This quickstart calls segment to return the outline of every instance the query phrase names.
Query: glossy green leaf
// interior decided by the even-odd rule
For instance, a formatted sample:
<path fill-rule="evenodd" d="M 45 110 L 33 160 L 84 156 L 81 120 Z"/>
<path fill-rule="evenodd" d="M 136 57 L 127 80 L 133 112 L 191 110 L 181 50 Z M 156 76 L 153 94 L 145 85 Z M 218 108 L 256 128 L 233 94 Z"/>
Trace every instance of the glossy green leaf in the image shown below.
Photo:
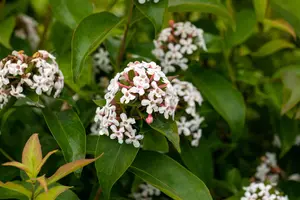
<path fill-rule="evenodd" d="M 175 121 L 171 119 L 166 120 L 163 116 L 159 116 L 154 118 L 153 123 L 150 124 L 150 127 L 162 134 L 166 136 L 168 139 L 174 146 L 178 152 L 181 152 L 179 142 L 180 139 L 179 138 L 178 132 L 177 125 Z"/>
<path fill-rule="evenodd" d="M 168 0 L 161 0 L 157 3 L 155 3 L 151 1 L 144 4 L 141 4 L 137 1 L 139 0 L 135 0 L 135 4 L 136 6 L 140 11 L 142 13 L 151 21 L 155 28 L 157 34 L 160 31 L 163 25 L 163 22 L 165 14 L 167 10 L 168 4 Z"/>
<path fill-rule="evenodd" d="M 102 12 L 100 13 L 93 14 L 83 19 L 76 29 L 73 35 L 72 44 L 72 66 L 74 78 L 76 81 L 82 71 L 84 62 L 88 55 L 92 53 L 109 34 L 110 32 L 122 22 L 119 18 L 112 14 L 107 12 Z"/>
<path fill-rule="evenodd" d="M 246 9 L 236 13 L 236 29 L 234 30 L 229 29 L 227 33 L 226 34 L 225 42 L 226 42 L 228 48 L 230 48 L 240 44 L 247 40 L 250 36 L 254 33 L 256 24 L 256 18 L 254 12 L 251 10 L 246 10 Z"/>
<path fill-rule="evenodd" d="M 155 187 L 159 189 L 173 199 L 178 200 L 200 200 L 213 200 L 207 188 L 203 182 L 197 177 L 187 170 L 177 162 L 165 155 L 154 152 L 146 151 L 140 151 L 135 160 L 130 168 L 130 171 Z"/>
<path fill-rule="evenodd" d="M 200 12 L 211 13 L 217 15 L 226 19 L 232 23 L 233 23 L 233 20 L 231 15 L 223 4 L 222 4 L 217 0 L 170 0 L 169 3 L 169 11 L 174 12 L 189 12 L 193 11 Z"/>
<path fill-rule="evenodd" d="M 300 29 L 299 25 L 300 21 L 300 13 L 298 8 L 300 7 L 300 1 L 288 0 L 270 0 L 271 5 L 274 10 L 279 13 L 281 17 L 287 21 L 294 27 L 297 34 L 298 35 L 300 35 Z"/>
<path fill-rule="evenodd" d="M 88 1 L 76 0 L 62 0 L 64 1 L 58 0 L 50 0 L 50 3 L 53 10 L 54 17 L 59 21 L 65 24 L 71 28 L 72 29 L 76 28 L 76 27 L 82 19 L 92 13 L 93 9 L 92 3 Z"/>
<path fill-rule="evenodd" d="M 169 151 L 169 148 L 167 140 L 165 136 L 158 132 L 152 129 L 151 130 L 144 132 L 143 147 L 144 150 L 149 150 L 161 152 L 165 153 Z"/>
<path fill-rule="evenodd" d="M 9 182 L 5 183 L 0 182 L 0 189 L 1 187 L 4 188 L 20 193 L 28 197 L 29 199 L 31 196 L 31 191 L 30 191 L 23 186 L 19 184 L 13 182 Z"/>
<path fill-rule="evenodd" d="M 260 21 L 264 20 L 266 11 L 267 10 L 268 0 L 253 0 L 253 2 L 256 14 L 258 21 Z"/>
<path fill-rule="evenodd" d="M 190 140 L 189 142 L 186 138 L 182 138 L 184 139 L 181 139 L 181 147 L 182 151 L 180 155 L 184 163 L 190 171 L 200 178 L 205 183 L 210 186 L 213 176 L 213 161 L 212 154 L 209 148 L 209 146 L 204 139 L 201 139 L 198 147 L 192 147 L 190 144 Z"/>
<path fill-rule="evenodd" d="M 5 47 L 9 49 L 11 49 L 12 48 L 10 44 L 10 38 L 13 32 L 15 25 L 16 21 L 14 17 L 10 17 L 2 21 L 0 21 L 0 44 L 1 44 Z"/>
<path fill-rule="evenodd" d="M 52 188 L 47 191 L 49 192 L 44 192 L 40 194 L 36 197 L 36 200 L 55 200 L 57 196 L 58 196 L 62 193 L 69 189 L 71 187 L 65 186 L 64 186 L 60 185 L 62 186 L 58 186 L 52 187 Z"/>
<path fill-rule="evenodd" d="M 66 111 L 58 112 L 53 112 L 48 107 L 43 110 L 43 115 L 48 126 L 52 134 L 62 150 L 64 157 L 67 162 L 71 162 L 77 160 L 85 158 L 86 146 L 86 135 L 85 130 L 77 114 L 71 109 Z"/>
<path fill-rule="evenodd" d="M 226 120 L 229 125 L 234 139 L 238 139 L 243 132 L 245 122 L 246 112 L 245 106 L 244 102 L 243 97 L 240 92 L 233 87 L 230 82 L 223 77 L 216 73 L 206 70 L 202 70 L 196 66 L 190 68 L 190 77 L 195 86 L 200 89 L 201 93 L 203 94 L 206 99 L 221 116 Z"/>
<path fill-rule="evenodd" d="M 110 198 L 110 194 L 112 187 L 115 183 L 125 172 L 132 163 L 135 158 L 137 153 L 139 149 L 132 146 L 132 144 L 119 144 L 116 140 L 112 140 L 106 136 L 98 136 L 98 140 L 96 148 L 95 156 L 97 156 L 104 151 L 103 157 L 95 162 L 96 169 L 99 182 L 101 186 L 104 198 L 108 200 Z"/>
<path fill-rule="evenodd" d="M 267 56 L 272 54 L 283 49 L 291 48 L 295 48 L 295 45 L 285 40 L 279 39 L 275 40 L 272 40 L 269 42 L 260 47 L 257 51 L 257 52 L 252 53 L 252 56 L 261 57 Z"/>

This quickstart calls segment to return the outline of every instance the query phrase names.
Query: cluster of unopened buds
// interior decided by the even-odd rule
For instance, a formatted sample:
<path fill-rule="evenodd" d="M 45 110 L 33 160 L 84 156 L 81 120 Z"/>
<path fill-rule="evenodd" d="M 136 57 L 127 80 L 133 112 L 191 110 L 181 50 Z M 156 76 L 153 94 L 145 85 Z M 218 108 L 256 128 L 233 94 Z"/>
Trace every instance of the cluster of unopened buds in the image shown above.
<path fill-rule="evenodd" d="M 276 154 L 274 153 L 267 152 L 266 155 L 261 158 L 262 162 L 261 163 L 257 168 L 255 175 L 255 178 L 261 182 L 268 181 L 275 184 L 276 183 L 278 182 L 279 176 L 279 175 L 281 171 L 277 163 Z"/>
<path fill-rule="evenodd" d="M 195 147 L 199 145 L 199 141 L 202 135 L 202 131 L 200 127 L 201 123 L 203 122 L 204 118 L 199 115 L 196 111 L 197 105 L 201 106 L 203 99 L 200 93 L 197 89 L 198 88 L 194 87 L 192 83 L 184 81 L 181 81 L 175 78 L 172 82 L 175 92 L 179 99 L 178 109 L 183 108 L 185 112 L 181 116 L 178 121 L 176 121 L 178 127 L 178 131 L 179 135 L 183 135 L 188 137 L 192 136 L 191 146 L 195 146 Z"/>
<path fill-rule="evenodd" d="M 58 65 L 55 60 L 55 57 L 46 51 L 40 50 L 31 57 L 27 56 L 23 51 L 13 51 L 12 54 L 8 56 L 0 61 L 0 106 L 1 110 L 8 101 L 11 96 L 18 98 L 22 98 L 26 97 L 25 90 L 34 90 L 40 96 L 43 92 L 50 96 L 53 92 L 56 98 L 61 92 L 64 86 L 64 77 L 62 73 L 59 69 Z"/>
<path fill-rule="evenodd" d="M 241 200 L 288 200 L 288 197 L 279 192 L 274 186 L 276 185 L 274 184 L 257 183 L 253 182 L 248 187 L 244 187 L 245 192 L 243 198 L 242 196 Z"/>
<path fill-rule="evenodd" d="M 141 4 L 143 4 L 147 2 L 152 1 L 150 0 L 139 0 L 137 1 Z M 154 3 L 157 3 L 161 0 L 153 0 Z"/>
<path fill-rule="evenodd" d="M 93 63 L 94 69 L 96 74 L 98 74 L 102 71 L 106 73 L 108 73 L 112 72 L 113 69 L 110 63 L 109 52 L 103 48 L 101 47 L 99 47 L 93 55 Z"/>
<path fill-rule="evenodd" d="M 110 136 L 111 139 L 117 139 L 121 145 L 124 141 L 128 144 L 132 144 L 137 148 L 141 146 L 140 142 L 143 138 L 143 135 L 138 134 L 136 128 L 134 127 L 137 119 L 147 118 L 144 120 L 150 125 L 153 121 L 153 115 L 162 115 L 167 119 L 174 116 L 178 100 L 173 87 L 169 80 L 161 70 L 161 67 L 152 62 L 148 63 L 144 62 L 134 62 L 129 64 L 121 73 L 117 73 L 110 83 L 105 94 L 106 106 L 97 108 L 95 119 L 98 134 Z M 129 114 L 132 117 L 128 117 Z"/>
<path fill-rule="evenodd" d="M 205 41 L 203 35 L 203 30 L 195 26 L 190 22 L 181 22 L 175 23 L 172 19 L 169 23 L 169 27 L 162 30 L 157 40 L 154 40 L 155 49 L 152 52 L 155 57 L 161 62 L 160 65 L 162 66 L 165 73 L 171 72 L 175 72 L 177 67 L 183 70 L 187 70 L 188 66 L 189 59 L 194 53 L 202 48 L 202 49 L 206 50 Z"/>
<path fill-rule="evenodd" d="M 152 200 L 154 196 L 155 197 L 160 196 L 161 192 L 160 190 L 151 185 L 147 183 L 143 183 L 138 186 L 139 191 L 132 193 L 131 197 L 136 200 Z"/>

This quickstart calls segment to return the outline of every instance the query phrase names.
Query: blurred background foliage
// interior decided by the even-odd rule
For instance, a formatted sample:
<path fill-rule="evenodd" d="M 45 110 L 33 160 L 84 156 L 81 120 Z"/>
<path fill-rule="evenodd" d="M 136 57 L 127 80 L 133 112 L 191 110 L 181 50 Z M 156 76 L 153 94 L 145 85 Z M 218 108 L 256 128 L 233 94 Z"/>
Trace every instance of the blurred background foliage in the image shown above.
<path fill-rule="evenodd" d="M 17 15 L 24 14 L 33 17 L 38 23 L 37 30 L 41 39 L 37 49 L 46 49 L 55 55 L 65 76 L 66 87 L 60 101 L 49 100 L 52 109 L 58 111 L 66 102 L 73 107 L 88 134 L 90 125 L 93 119 L 96 107 L 92 100 L 104 92 L 99 83 L 99 77 L 94 76 L 90 54 L 101 44 L 109 51 L 112 65 L 116 71 L 124 68 L 129 61 L 136 60 L 156 61 L 150 51 L 154 48 L 153 41 L 162 28 L 167 26 L 169 20 L 182 21 L 190 21 L 205 32 L 205 38 L 208 50 L 201 53 L 199 61 L 192 63 L 188 72 L 178 74 L 186 80 L 192 80 L 201 92 L 206 100 L 200 112 L 205 118 L 204 135 L 198 148 L 192 149 L 187 145 L 181 144 L 182 154 L 180 155 L 170 147 L 169 155 L 202 179 L 210 190 L 214 199 L 238 199 L 239 192 L 255 173 L 260 157 L 267 151 L 277 152 L 279 165 L 285 174 L 300 173 L 300 147 L 294 144 L 299 135 L 300 103 L 300 25 L 300 1 L 292 0 L 171 0 L 153 4 L 147 8 L 135 2 L 125 46 L 125 60 L 119 63 L 118 57 L 128 13 L 131 0 L 3 0 L 0 3 L 0 57 L 4 58 L 13 50 L 24 50 L 28 55 L 35 51 L 26 40 L 17 37 L 14 32 L 20 26 Z M 1 121 L 0 149 L 19 161 L 24 144 L 32 133 L 38 132 L 44 153 L 59 148 L 56 140 L 52 137 L 41 112 L 38 108 L 26 106 L 20 102 L 3 115 Z M 93 166 L 88 166 L 83 170 L 81 178 L 70 175 L 61 182 L 75 187 L 71 190 L 81 199 L 94 199 L 98 189 L 97 177 Z M 113 188 L 112 196 L 125 196 L 130 192 L 133 179 L 131 173 L 126 172 Z M 284 175 L 278 186 L 293 200 L 300 199 L 300 182 L 288 181 Z M 83 19 L 91 14 L 105 11 L 113 13 L 119 21 L 116 23 L 95 18 L 92 24 L 79 24 Z M 95 39 L 95 44 L 89 44 L 88 50 L 83 50 L 73 42 L 77 31 L 79 38 L 107 34 L 101 39 Z M 54 155 L 43 169 L 44 173 L 51 174 L 65 161 L 62 153 Z M 22 176 L 18 169 L 0 167 L 0 181 L 10 181 Z M 75 83 L 72 71 L 79 70 L 70 64 L 80 55 L 85 58 L 77 77 Z M 88 154 L 95 154 L 95 139 L 88 135 L 86 147 Z M 279 136 L 282 146 L 276 149 L 273 144 L 274 134 Z M 81 98 L 76 102 L 70 97 L 77 92 Z M 0 153 L 0 163 L 8 160 Z M 99 74 L 110 79 L 114 74 Z M 108 31 L 104 30 L 106 26 L 115 27 Z"/>

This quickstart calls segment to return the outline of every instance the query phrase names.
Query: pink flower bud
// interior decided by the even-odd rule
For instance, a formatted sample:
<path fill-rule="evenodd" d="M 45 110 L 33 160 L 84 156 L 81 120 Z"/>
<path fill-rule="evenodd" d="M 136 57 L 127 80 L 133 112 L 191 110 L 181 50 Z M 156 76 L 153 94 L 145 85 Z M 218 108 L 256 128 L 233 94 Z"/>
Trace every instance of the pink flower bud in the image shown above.
<path fill-rule="evenodd" d="M 146 119 L 146 121 L 149 125 L 150 124 L 153 122 L 153 118 L 151 114 L 150 113 Z"/>

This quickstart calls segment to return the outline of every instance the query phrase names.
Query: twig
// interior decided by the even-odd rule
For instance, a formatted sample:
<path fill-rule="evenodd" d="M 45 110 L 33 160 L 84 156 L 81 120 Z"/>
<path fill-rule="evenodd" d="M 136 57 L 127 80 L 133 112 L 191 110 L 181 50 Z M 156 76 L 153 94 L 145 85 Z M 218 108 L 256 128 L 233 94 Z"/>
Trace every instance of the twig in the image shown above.
<path fill-rule="evenodd" d="M 124 55 L 125 51 L 126 44 L 126 40 L 128 33 L 129 29 L 132 16 L 133 10 L 134 5 L 133 0 L 131 0 L 130 8 L 129 9 L 128 18 L 124 33 L 121 43 L 121 44 L 118 57 L 117 62 L 117 66 L 115 67 L 119 70 L 120 69 L 120 65 Z"/>
<path fill-rule="evenodd" d="M 14 161 L 14 159 L 7 153 L 1 148 L 0 147 L 0 152 L 10 161 Z"/>
<path fill-rule="evenodd" d="M 94 200 L 99 200 L 100 198 L 100 196 L 102 192 L 102 188 L 100 186 L 96 193 Z"/>

